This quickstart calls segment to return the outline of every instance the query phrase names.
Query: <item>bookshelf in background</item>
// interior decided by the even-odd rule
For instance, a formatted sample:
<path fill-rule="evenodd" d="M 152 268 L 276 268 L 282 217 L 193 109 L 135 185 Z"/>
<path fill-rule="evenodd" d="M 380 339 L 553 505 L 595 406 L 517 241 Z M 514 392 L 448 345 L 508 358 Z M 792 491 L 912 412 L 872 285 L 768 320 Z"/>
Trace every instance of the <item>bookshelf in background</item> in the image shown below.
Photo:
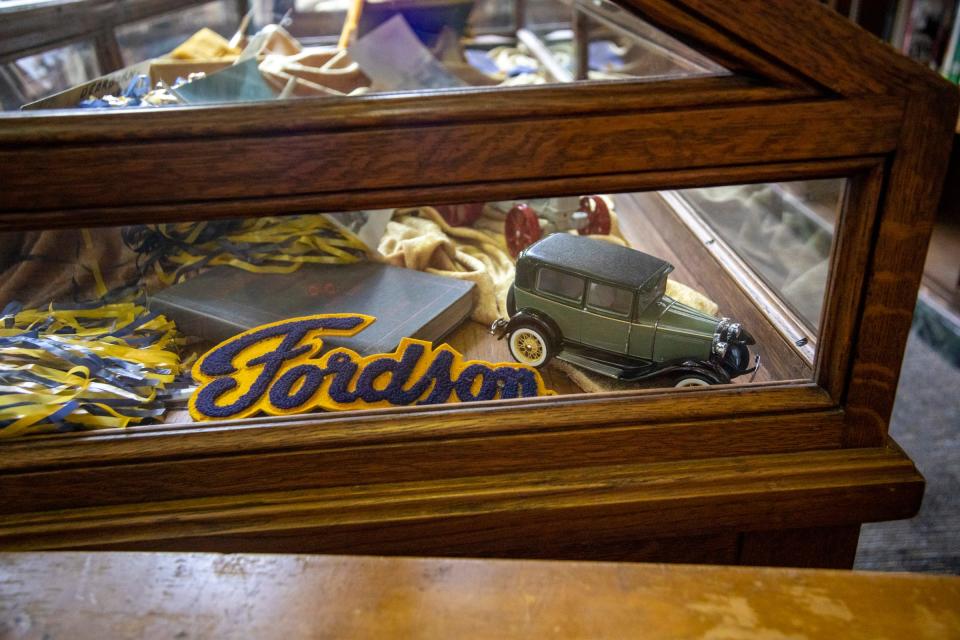
<path fill-rule="evenodd" d="M 936 70 L 956 84 L 960 82 L 960 48 L 957 43 L 960 38 L 960 0 L 821 0 L 825 4 L 887 42 L 906 55 Z"/>

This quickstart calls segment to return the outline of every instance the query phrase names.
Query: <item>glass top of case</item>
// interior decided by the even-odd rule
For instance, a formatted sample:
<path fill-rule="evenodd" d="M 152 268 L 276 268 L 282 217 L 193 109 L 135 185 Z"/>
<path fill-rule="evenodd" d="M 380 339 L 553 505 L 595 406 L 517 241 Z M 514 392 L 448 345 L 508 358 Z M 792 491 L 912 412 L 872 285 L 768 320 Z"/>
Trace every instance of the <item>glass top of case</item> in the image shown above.
<path fill-rule="evenodd" d="M 657 80 L 728 74 L 724 68 L 610 0 L 272 0 L 252 2 L 246 15 L 239 14 L 239 3 L 217 0 L 174 12 L 154 14 L 132 22 L 105 23 L 107 37 L 62 46 L 53 24 L 36 38 L 59 43 L 43 50 L 9 54 L 0 66 L 0 99 L 5 110 L 82 109 L 108 110 L 268 101 L 280 99 L 344 97 L 386 92 L 520 86 L 634 79 Z M 12 21 L 32 4 L 18 3 L 4 11 Z"/>

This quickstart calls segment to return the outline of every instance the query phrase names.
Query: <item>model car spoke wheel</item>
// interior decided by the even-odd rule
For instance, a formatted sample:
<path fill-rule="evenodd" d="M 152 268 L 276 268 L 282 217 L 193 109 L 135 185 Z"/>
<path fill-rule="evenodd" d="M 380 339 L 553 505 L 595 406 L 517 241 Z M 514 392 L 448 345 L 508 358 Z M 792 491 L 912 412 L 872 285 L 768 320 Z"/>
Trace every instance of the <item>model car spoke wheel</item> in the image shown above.
<path fill-rule="evenodd" d="M 521 363 L 536 367 L 543 365 L 549 358 L 550 348 L 546 338 L 538 329 L 531 327 L 522 327 L 509 334 L 509 349 L 514 359 Z"/>
<path fill-rule="evenodd" d="M 526 204 L 518 204 L 511 208 L 507 215 L 505 222 L 505 239 L 512 256 L 516 257 L 523 249 L 541 238 L 541 230 L 536 213 Z"/>
<path fill-rule="evenodd" d="M 587 226 L 579 230 L 580 235 L 609 235 L 611 230 L 611 218 L 610 213 L 605 201 L 600 196 L 583 196 L 580 200 L 580 210 L 588 213 L 588 222 Z"/>

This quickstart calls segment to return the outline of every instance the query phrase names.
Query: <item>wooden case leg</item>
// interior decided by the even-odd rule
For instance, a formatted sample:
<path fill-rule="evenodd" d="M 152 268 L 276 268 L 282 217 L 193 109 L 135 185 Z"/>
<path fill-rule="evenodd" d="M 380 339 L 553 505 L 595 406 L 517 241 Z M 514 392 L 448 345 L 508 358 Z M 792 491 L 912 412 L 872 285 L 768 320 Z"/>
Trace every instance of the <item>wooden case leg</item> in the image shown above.
<path fill-rule="evenodd" d="M 849 569 L 853 567 L 861 525 L 825 527 L 741 533 L 740 538 L 739 564 L 757 566 Z"/>

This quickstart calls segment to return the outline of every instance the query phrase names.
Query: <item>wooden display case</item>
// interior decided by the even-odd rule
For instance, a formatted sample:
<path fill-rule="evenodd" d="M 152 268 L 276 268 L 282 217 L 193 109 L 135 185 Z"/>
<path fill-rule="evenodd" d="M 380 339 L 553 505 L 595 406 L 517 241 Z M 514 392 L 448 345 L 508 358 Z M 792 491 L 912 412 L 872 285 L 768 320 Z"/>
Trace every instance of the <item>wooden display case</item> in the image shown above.
<path fill-rule="evenodd" d="M 850 567 L 861 523 L 912 516 L 920 505 L 924 480 L 886 432 L 957 111 L 957 93 L 936 75 L 908 61 L 816 2 L 628 0 L 622 7 L 730 71 L 673 79 L 634 79 L 506 88 L 482 88 L 113 113 L 8 113 L 0 117 L 0 231 L 10 232 L 613 192 L 627 240 L 672 261 L 689 281 L 734 311 L 765 345 L 765 375 L 750 383 L 691 389 L 635 389 L 583 394 L 556 378 L 556 397 L 446 406 L 150 426 L 0 441 L 0 547 L 7 549 L 97 548 L 443 555 L 639 560 Z M 835 216 L 820 321 L 805 320 L 670 190 L 721 185 L 804 181 L 845 178 L 842 205 Z M 466 353 L 505 357 L 504 346 L 469 324 L 451 342 Z"/>

